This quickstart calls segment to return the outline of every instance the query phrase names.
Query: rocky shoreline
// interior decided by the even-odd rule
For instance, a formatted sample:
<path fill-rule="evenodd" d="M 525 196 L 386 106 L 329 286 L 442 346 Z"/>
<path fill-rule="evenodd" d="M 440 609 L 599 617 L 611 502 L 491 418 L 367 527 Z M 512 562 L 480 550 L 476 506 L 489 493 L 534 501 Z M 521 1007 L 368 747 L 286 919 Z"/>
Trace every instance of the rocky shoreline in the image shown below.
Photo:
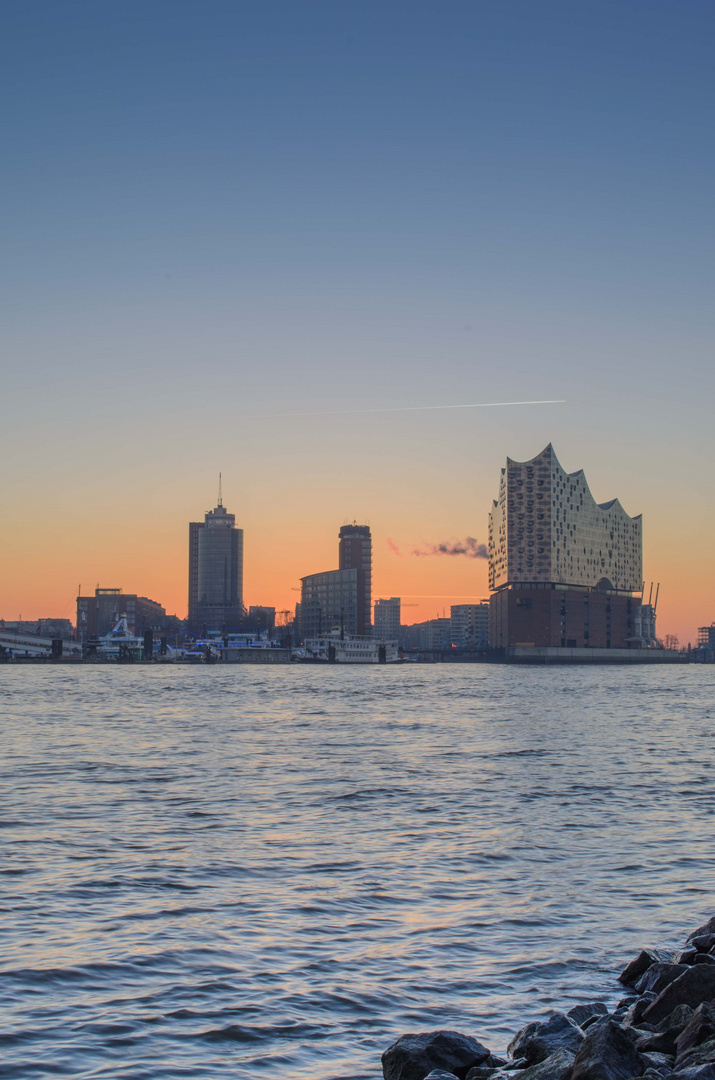
<path fill-rule="evenodd" d="M 602 1001 L 589 1001 L 565 1012 L 551 1011 L 543 1021 L 529 1024 L 516 1034 L 508 1046 L 509 1059 L 497 1057 L 475 1038 L 455 1031 L 442 1030 L 402 1036 L 382 1054 L 383 1080 L 622 1080 L 674 1078 L 678 1080 L 715 1080 L 715 916 L 689 934 L 682 949 L 667 952 L 657 949 L 643 949 L 617 977 L 630 990 L 611 1013 Z"/>

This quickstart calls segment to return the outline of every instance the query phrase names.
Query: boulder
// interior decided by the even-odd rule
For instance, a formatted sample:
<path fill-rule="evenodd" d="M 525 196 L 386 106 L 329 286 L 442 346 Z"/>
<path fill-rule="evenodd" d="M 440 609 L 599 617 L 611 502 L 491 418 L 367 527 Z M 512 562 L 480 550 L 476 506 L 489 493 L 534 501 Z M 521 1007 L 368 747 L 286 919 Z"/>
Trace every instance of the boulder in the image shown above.
<path fill-rule="evenodd" d="M 708 934 L 699 935 L 690 939 L 690 944 L 696 949 L 701 952 L 709 952 L 715 945 L 715 933 L 710 933 Z"/>
<path fill-rule="evenodd" d="M 644 1012 L 643 1019 L 649 1023 L 656 1024 L 670 1013 L 679 1005 L 685 1004 L 694 1009 L 703 1002 L 715 998 L 715 966 L 698 964 L 686 968 L 685 972 L 666 986 Z"/>
<path fill-rule="evenodd" d="M 574 1062 L 574 1053 L 565 1047 L 561 1047 L 546 1058 L 539 1062 L 512 1074 L 512 1080 L 562 1080 Z"/>
<path fill-rule="evenodd" d="M 695 938 L 707 935 L 715 935 L 715 916 L 710 918 L 707 922 L 690 933 L 685 941 L 689 944 L 694 941 Z"/>
<path fill-rule="evenodd" d="M 687 1005 L 679 1005 L 669 1014 L 655 1026 L 654 1030 L 658 1032 L 663 1032 L 673 1028 L 678 1028 L 678 1035 L 686 1026 L 693 1014 L 693 1009 Z"/>
<path fill-rule="evenodd" d="M 437 1069 L 455 1074 L 459 1080 L 464 1080 L 468 1071 L 473 1067 L 479 1065 L 489 1057 L 489 1050 L 475 1039 L 459 1032 L 448 1030 L 404 1034 L 382 1054 L 383 1080 L 425 1080 L 429 1073 Z"/>
<path fill-rule="evenodd" d="M 657 993 L 648 991 L 638 998 L 636 998 L 623 1017 L 623 1022 L 624 1026 L 638 1026 L 646 1009 L 657 997 Z"/>
<path fill-rule="evenodd" d="M 711 1063 L 715 1064 L 715 1038 L 712 1038 L 691 1048 L 684 1053 L 678 1053 L 675 1063 L 675 1067 L 678 1072 L 682 1069 L 687 1069 L 692 1067 Z"/>
<path fill-rule="evenodd" d="M 629 986 L 634 985 L 651 965 L 657 962 L 668 961 L 671 959 L 671 954 L 655 949 L 644 949 L 627 965 L 618 977 L 618 980 L 625 985 Z"/>
<path fill-rule="evenodd" d="M 641 1054 L 652 1053 L 661 1053 L 669 1055 L 674 1058 L 677 1051 L 676 1044 L 676 1040 L 678 1036 L 683 1029 L 675 1027 L 662 1032 L 644 1033 L 636 1042 L 636 1048 Z"/>
<path fill-rule="evenodd" d="M 574 1023 L 582 1028 L 587 1021 L 591 1020 L 600 1015 L 604 1016 L 608 1014 L 608 1009 L 604 1002 L 594 1002 L 577 1005 L 567 1011 L 566 1016 Z"/>
<path fill-rule="evenodd" d="M 686 948 L 686 949 L 675 951 L 673 958 L 673 963 L 678 964 L 691 964 L 695 962 L 695 958 L 698 956 L 698 952 L 697 948 Z"/>
<path fill-rule="evenodd" d="M 704 1043 L 715 1038 L 715 1011 L 710 1003 L 703 1002 L 694 1012 L 676 1039 L 676 1068 L 683 1064 L 686 1056 L 690 1051 Z"/>
<path fill-rule="evenodd" d="M 467 1075 L 467 1080 L 486 1080 L 504 1067 L 512 1067 L 506 1059 L 490 1054 L 481 1064 L 470 1069 Z"/>
<path fill-rule="evenodd" d="M 564 1075 L 563 1080 L 630 1080 L 641 1075 L 647 1065 L 626 1032 L 613 1019 L 607 1019 L 602 1022 L 589 1028 L 575 1056 L 573 1064 Z"/>
<path fill-rule="evenodd" d="M 709 1064 L 697 1065 L 686 1069 L 680 1070 L 674 1075 L 679 1080 L 715 1080 L 715 1065 Z"/>
<path fill-rule="evenodd" d="M 666 986 L 688 970 L 688 966 L 684 964 L 675 964 L 658 962 L 650 966 L 637 982 L 635 989 L 640 996 L 647 991 L 651 991 L 657 994 L 661 992 Z"/>
<path fill-rule="evenodd" d="M 671 1076 L 673 1071 L 673 1056 L 656 1052 L 651 1053 L 646 1053 L 642 1055 L 647 1067 L 645 1071 L 654 1071 L 658 1074 L 664 1076 Z"/>
<path fill-rule="evenodd" d="M 458 1080 L 455 1074 L 441 1069 L 435 1069 L 430 1072 L 426 1078 L 426 1080 Z"/>
<path fill-rule="evenodd" d="M 532 1023 L 521 1029 L 508 1045 L 507 1050 L 512 1057 L 524 1057 L 530 1066 L 543 1061 L 559 1049 L 568 1049 L 573 1055 L 584 1038 L 583 1031 L 566 1015 L 559 1012 L 552 1012 L 544 1022 Z"/>
<path fill-rule="evenodd" d="M 698 964 L 715 964 L 715 956 L 711 953 L 697 953 L 693 963 Z"/>

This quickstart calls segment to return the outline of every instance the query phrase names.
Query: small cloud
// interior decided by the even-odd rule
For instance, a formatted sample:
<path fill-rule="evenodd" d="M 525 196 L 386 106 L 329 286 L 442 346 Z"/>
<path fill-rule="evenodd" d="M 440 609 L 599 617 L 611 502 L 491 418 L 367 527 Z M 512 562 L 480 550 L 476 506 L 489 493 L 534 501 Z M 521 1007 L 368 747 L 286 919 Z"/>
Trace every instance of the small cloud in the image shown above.
<path fill-rule="evenodd" d="M 404 556 L 395 542 L 391 538 L 387 538 L 386 543 L 389 551 L 393 554 L 399 558 L 404 558 Z"/>
<path fill-rule="evenodd" d="M 475 559 L 488 559 L 488 553 L 487 546 L 483 543 L 479 543 L 474 537 L 467 537 L 463 540 L 453 540 L 432 544 L 425 545 L 421 548 L 412 549 L 411 555 L 419 557 L 439 555 L 457 556 L 461 555 Z"/>

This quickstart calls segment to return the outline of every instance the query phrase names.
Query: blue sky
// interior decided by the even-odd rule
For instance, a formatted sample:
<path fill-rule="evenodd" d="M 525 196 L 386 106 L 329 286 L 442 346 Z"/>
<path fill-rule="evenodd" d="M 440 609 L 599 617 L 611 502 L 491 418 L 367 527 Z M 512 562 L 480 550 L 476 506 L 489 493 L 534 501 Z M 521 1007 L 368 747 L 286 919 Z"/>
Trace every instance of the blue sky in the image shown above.
<path fill-rule="evenodd" d="M 39 499 L 58 488 L 52 447 L 63 446 L 66 499 L 91 497 L 147 515 L 155 503 L 150 483 L 106 465 L 100 481 L 87 451 L 119 436 L 160 468 L 179 468 L 187 486 L 167 496 L 167 512 L 182 521 L 219 463 L 240 500 L 256 501 L 249 474 L 259 476 L 263 491 L 292 469 L 295 488 L 320 441 L 343 446 L 342 487 L 370 512 L 359 470 L 407 467 L 425 477 L 418 497 L 429 507 L 441 482 L 431 471 L 439 454 L 464 468 L 464 489 L 473 482 L 477 535 L 504 456 L 530 457 L 551 439 L 566 467 L 583 467 L 631 510 L 657 515 L 656 488 L 686 505 L 707 492 L 711 466 L 713 218 L 713 4 L 697 2 L 571 2 L 373 3 L 6 2 L 0 15 L 3 181 L 4 441 L 25 444 L 2 508 L 11 517 L 25 506 L 29 486 Z M 506 399 L 567 397 L 561 412 L 470 418 L 367 420 L 349 432 L 343 422 L 265 424 L 265 412 Z M 336 487 L 326 501 L 324 523 L 335 513 Z"/>

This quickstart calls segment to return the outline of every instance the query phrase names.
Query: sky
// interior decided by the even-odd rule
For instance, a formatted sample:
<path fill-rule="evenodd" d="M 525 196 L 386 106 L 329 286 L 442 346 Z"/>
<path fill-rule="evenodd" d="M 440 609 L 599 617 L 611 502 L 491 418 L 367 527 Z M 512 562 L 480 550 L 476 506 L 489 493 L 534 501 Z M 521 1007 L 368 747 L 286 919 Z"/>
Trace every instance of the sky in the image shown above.
<path fill-rule="evenodd" d="M 219 470 L 225 503 L 245 532 L 245 602 L 292 609 L 302 575 L 337 567 L 337 530 L 348 520 L 370 524 L 373 535 L 373 595 L 402 595 L 406 623 L 443 614 L 450 604 L 488 596 L 486 560 L 465 555 L 412 554 L 452 540 L 487 540 L 487 517 L 506 458 L 529 459 L 550 442 L 567 471 L 583 468 L 598 502 L 618 496 L 627 512 L 644 514 L 644 578 L 660 582 L 659 631 L 695 642 L 697 627 L 715 620 L 713 465 L 713 45 L 715 10 L 710 0 L 496 0 L 335 3 L 205 0 L 5 0 L 0 15 L 3 252 L 0 260 L 0 617 L 74 617 L 77 588 L 118 587 L 157 599 L 170 613 L 187 614 L 188 525 L 215 505 Z M 479 409 L 405 409 L 420 406 L 547 399 L 564 403 Z"/>

